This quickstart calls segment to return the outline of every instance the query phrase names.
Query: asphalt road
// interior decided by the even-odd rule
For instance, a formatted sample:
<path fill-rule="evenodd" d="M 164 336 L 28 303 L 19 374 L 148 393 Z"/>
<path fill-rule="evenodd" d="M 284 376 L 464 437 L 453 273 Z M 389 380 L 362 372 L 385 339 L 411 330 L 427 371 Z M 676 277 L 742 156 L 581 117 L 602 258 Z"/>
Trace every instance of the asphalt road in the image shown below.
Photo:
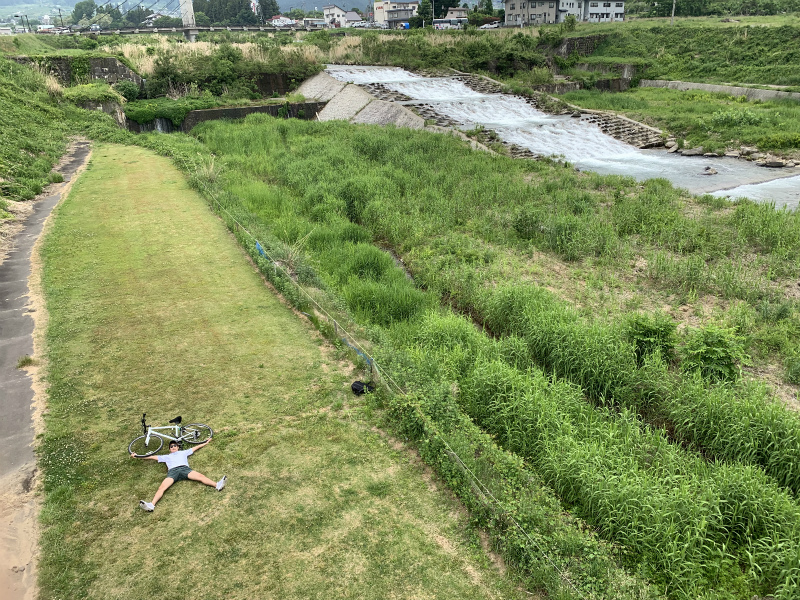
<path fill-rule="evenodd" d="M 8 257 L 0 266 L 0 478 L 36 462 L 33 451 L 34 433 L 32 415 L 32 404 L 34 393 L 30 376 L 23 370 L 17 368 L 18 360 L 26 355 L 33 355 L 33 340 L 34 322 L 29 310 L 28 281 L 31 271 L 31 252 L 49 214 L 59 201 L 65 186 L 61 185 L 55 193 L 35 201 L 34 209 L 13 241 Z M 65 182 L 69 182 L 79 168 L 85 161 L 90 151 L 90 142 L 78 142 L 59 170 L 63 176 Z"/>

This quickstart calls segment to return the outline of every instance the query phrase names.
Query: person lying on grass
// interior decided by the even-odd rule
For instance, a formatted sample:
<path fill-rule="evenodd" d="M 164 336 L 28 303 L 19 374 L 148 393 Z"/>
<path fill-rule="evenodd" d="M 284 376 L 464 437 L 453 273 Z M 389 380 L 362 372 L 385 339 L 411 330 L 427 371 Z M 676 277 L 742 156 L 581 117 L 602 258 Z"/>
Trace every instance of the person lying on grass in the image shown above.
<path fill-rule="evenodd" d="M 169 455 L 138 457 L 133 451 L 130 457 L 155 460 L 161 463 L 166 463 L 168 470 L 167 475 L 156 492 L 152 502 L 140 501 L 140 506 L 144 511 L 153 512 L 156 503 L 160 500 L 164 493 L 174 482 L 187 479 L 200 482 L 206 485 L 215 487 L 217 491 L 221 491 L 225 486 L 227 477 L 223 476 L 219 481 L 215 482 L 204 475 L 191 469 L 188 464 L 188 457 L 211 442 L 211 437 L 205 442 L 187 450 L 180 450 L 178 442 L 172 440 L 169 444 Z"/>

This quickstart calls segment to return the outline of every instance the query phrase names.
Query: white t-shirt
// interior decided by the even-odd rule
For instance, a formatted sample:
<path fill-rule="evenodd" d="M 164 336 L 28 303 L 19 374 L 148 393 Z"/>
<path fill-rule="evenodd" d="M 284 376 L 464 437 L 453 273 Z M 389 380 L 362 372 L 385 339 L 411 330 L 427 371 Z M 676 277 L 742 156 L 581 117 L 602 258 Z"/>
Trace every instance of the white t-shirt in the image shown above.
<path fill-rule="evenodd" d="M 181 450 L 165 455 L 158 456 L 158 463 L 166 463 L 168 470 L 180 466 L 188 466 L 188 457 L 194 453 L 194 447 L 186 450 Z"/>

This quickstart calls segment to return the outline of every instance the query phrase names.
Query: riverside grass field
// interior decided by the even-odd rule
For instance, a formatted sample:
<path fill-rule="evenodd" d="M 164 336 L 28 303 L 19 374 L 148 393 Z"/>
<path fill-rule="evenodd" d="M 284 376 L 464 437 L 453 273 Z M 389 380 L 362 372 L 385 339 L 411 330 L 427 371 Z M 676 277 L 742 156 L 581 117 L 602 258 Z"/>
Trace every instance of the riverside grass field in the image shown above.
<path fill-rule="evenodd" d="M 265 285 L 226 230 L 168 159 L 142 148 L 96 143 L 90 165 L 61 204 L 43 245 L 43 284 L 49 316 L 47 333 L 49 397 L 46 432 L 40 440 L 39 463 L 44 472 L 39 596 L 43 598 L 143 598 L 203 587 L 202 597 L 218 599 L 359 597 L 522 598 L 525 592 L 491 565 L 464 512 L 450 493 L 427 475 L 401 444 L 376 431 L 377 415 L 371 399 L 353 398 L 348 385 L 357 374 L 341 352 L 327 344 Z M 193 469 L 229 479 L 223 492 L 187 483 L 173 485 L 152 514 L 139 510 L 138 501 L 151 496 L 165 475 L 162 466 L 129 458 L 126 449 L 145 410 L 150 421 L 163 423 L 178 414 L 207 418 L 215 432 L 212 444 L 192 458 Z"/>
<path fill-rule="evenodd" d="M 797 350 L 798 221 L 796 213 L 754 203 L 684 197 L 665 182 L 596 176 L 553 163 L 521 161 L 469 151 L 457 139 L 431 133 L 255 118 L 239 123 L 203 124 L 194 136 L 133 136 L 115 128 L 107 117 L 77 110 L 46 97 L 40 75 L 2 62 L 6 96 L 33 101 L 14 104 L 29 136 L 3 140 L 4 151 L 24 142 L 35 168 L 7 186 L 18 200 L 47 178 L 48 143 L 55 157 L 69 134 L 149 147 L 174 160 L 223 217 L 263 273 L 288 300 L 304 311 L 312 310 L 295 281 L 356 332 L 406 393 L 377 396 L 384 427 L 415 442 L 421 455 L 451 487 L 529 588 L 560 598 L 795 598 L 798 590 L 798 417 L 786 405 L 796 406 L 800 367 Z M 49 542 L 42 550 L 51 567 L 47 590 L 86 589 L 92 575 L 78 564 L 84 546 L 59 534 L 75 515 L 75 499 L 91 492 L 91 480 L 75 478 L 73 497 L 60 487 L 47 489 Z M 59 446 L 43 444 L 40 455 L 46 476 L 55 477 L 67 457 Z M 259 239 L 274 263 L 259 255 L 253 239 L 234 226 L 231 214 Z M 477 474 L 488 488 L 478 492 L 465 470 Z M 336 339 L 331 327 L 311 313 L 323 334 Z M 45 123 L 61 116 L 55 137 Z M 452 460 L 453 450 L 466 462 L 464 469 Z"/>

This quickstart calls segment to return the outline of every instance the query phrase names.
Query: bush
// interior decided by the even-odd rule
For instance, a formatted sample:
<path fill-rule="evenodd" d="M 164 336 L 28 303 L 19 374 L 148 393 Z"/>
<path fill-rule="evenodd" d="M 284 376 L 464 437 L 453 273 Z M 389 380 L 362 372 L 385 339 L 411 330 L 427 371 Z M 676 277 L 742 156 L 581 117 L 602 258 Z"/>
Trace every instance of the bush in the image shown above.
<path fill-rule="evenodd" d="M 140 87 L 131 81 L 119 81 L 113 87 L 113 89 L 123 96 L 129 102 L 137 99 L 140 92 Z"/>
<path fill-rule="evenodd" d="M 213 98 L 210 94 L 206 94 L 201 97 L 186 97 L 176 100 L 161 98 L 150 100 L 141 100 L 128 103 L 125 107 L 125 113 L 127 118 L 141 124 L 152 122 L 155 118 L 162 118 L 169 119 L 175 127 L 179 128 L 189 111 L 212 108 L 221 104 L 220 100 Z"/>
<path fill-rule="evenodd" d="M 703 328 L 694 330 L 688 334 L 686 343 L 682 351 L 682 367 L 685 372 L 699 371 L 705 379 L 716 382 L 735 381 L 739 378 L 741 371 L 740 363 L 745 362 L 748 358 L 744 351 L 742 343 L 743 339 L 731 329 L 711 324 Z"/>
<path fill-rule="evenodd" d="M 786 381 L 793 384 L 800 384 L 800 354 L 796 354 L 786 359 L 785 363 L 786 375 Z"/>
<path fill-rule="evenodd" d="M 676 324 L 669 316 L 663 313 L 658 313 L 650 315 L 640 314 L 633 315 L 627 325 L 627 337 L 634 344 L 637 366 L 642 367 L 645 357 L 653 354 L 658 350 L 663 358 L 668 361 L 673 360 L 676 340 Z"/>
<path fill-rule="evenodd" d="M 778 133 L 766 136 L 759 139 L 757 143 L 758 147 L 764 149 L 787 149 L 800 148 L 800 134 L 796 133 Z"/>
<path fill-rule="evenodd" d="M 123 98 L 120 94 L 105 83 L 94 83 L 90 84 L 73 86 L 64 90 L 63 94 L 64 98 L 74 103 L 79 104 L 90 102 L 115 102 L 120 103 L 124 102 Z"/>

